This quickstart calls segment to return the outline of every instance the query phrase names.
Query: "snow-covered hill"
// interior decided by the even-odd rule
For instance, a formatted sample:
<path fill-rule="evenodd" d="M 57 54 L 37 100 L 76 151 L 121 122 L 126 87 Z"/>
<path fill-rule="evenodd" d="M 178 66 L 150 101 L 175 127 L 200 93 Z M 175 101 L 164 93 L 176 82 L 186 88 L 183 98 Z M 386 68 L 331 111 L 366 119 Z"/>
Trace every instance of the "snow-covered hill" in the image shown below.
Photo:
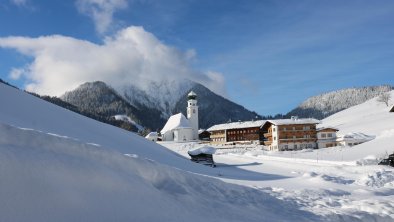
<path fill-rule="evenodd" d="M 344 89 L 326 93 L 309 98 L 300 104 L 299 106 L 288 113 L 287 116 L 296 116 L 308 118 L 311 117 L 319 119 L 322 119 L 340 111 L 348 108 L 362 103 L 377 96 L 382 93 L 387 92 L 393 89 L 393 86 L 384 85 L 382 86 L 378 86 Z"/>
<path fill-rule="evenodd" d="M 384 103 L 378 101 L 378 98 L 375 97 L 359 105 L 354 106 L 333 115 L 322 120 L 323 125 L 327 126 L 330 125 L 336 127 L 340 130 L 339 133 L 346 134 L 346 133 L 362 131 L 363 133 L 374 135 L 379 137 L 387 133 L 387 131 L 394 130 L 394 113 L 389 112 L 391 106 L 387 107 Z M 391 98 L 390 104 L 394 104 L 394 91 L 391 91 L 390 93 L 392 100 Z"/>
<path fill-rule="evenodd" d="M 345 132 L 367 128 L 360 125 L 354 129 L 352 124 L 362 120 L 372 129 L 366 133 L 377 132 L 375 140 L 350 148 L 332 148 L 294 152 L 270 153 L 259 149 L 239 155 L 223 150 L 214 155 L 217 168 L 212 168 L 193 163 L 182 156 L 197 144 L 179 143 L 162 143 L 178 153 L 172 151 L 127 131 L 86 118 L 0 83 L 0 221 L 280 221 L 394 221 L 394 170 L 383 166 L 354 164 L 356 160 L 381 151 L 381 147 L 394 144 L 392 129 L 392 113 L 387 114 L 388 109 L 383 105 L 369 101 L 353 108 L 359 117 L 351 121 L 352 112 L 343 115 L 340 122 L 322 120 L 324 124 L 335 125 Z"/>
<path fill-rule="evenodd" d="M 186 171 L 209 175 L 218 175 L 220 171 L 194 163 L 154 143 L 127 131 L 86 118 L 8 86 L 0 84 L 0 171 L 0 221 L 295 221 L 323 221 L 318 217 L 256 189 L 225 183 L 219 180 L 190 173 Z"/>
<path fill-rule="evenodd" d="M 390 113 L 389 111 L 392 106 L 388 107 L 383 103 L 378 101 L 378 97 L 376 97 L 361 104 L 342 111 L 322 120 L 321 126 L 330 126 L 338 128 L 339 130 L 338 134 L 344 135 L 350 133 L 355 133 L 359 132 L 376 137 L 374 140 L 349 148 L 345 150 L 345 160 L 360 160 L 365 158 L 370 159 L 383 157 L 394 152 L 394 113 Z M 394 91 L 390 91 L 391 98 L 394 98 Z M 394 99 L 392 99 L 390 104 L 394 104 Z"/>

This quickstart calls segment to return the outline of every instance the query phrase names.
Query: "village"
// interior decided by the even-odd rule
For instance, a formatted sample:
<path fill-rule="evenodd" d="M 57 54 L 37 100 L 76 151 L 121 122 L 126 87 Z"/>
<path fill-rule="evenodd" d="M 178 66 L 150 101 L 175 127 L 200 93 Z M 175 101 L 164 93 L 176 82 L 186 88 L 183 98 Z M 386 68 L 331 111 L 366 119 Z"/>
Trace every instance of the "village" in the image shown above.
<path fill-rule="evenodd" d="M 198 124 L 198 114 L 197 95 L 192 90 L 188 95 L 187 114 L 186 118 L 181 112 L 170 117 L 160 133 L 154 132 L 149 133 L 146 138 L 153 141 L 173 141 L 178 143 L 196 141 L 216 147 L 229 147 L 229 145 L 243 145 L 248 144 L 261 145 L 266 149 L 270 151 L 287 151 L 307 149 L 315 149 L 335 147 L 340 146 L 344 147 L 357 145 L 374 139 L 375 135 L 367 135 L 361 132 L 354 132 L 342 135 L 337 133 L 339 129 L 329 126 L 318 126 L 322 123 L 319 120 L 311 118 L 300 118 L 293 116 L 288 119 L 257 120 L 232 122 L 219 124 L 212 126 L 207 129 L 199 129 Z M 394 113 L 394 107 L 389 111 Z"/>

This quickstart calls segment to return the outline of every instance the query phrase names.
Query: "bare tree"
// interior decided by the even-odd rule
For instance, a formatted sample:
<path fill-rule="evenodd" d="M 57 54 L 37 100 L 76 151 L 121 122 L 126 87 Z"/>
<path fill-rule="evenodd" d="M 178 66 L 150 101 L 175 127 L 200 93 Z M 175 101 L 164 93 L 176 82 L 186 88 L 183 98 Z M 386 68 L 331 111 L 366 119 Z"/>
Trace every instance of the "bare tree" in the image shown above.
<path fill-rule="evenodd" d="M 388 92 L 384 92 L 386 93 L 382 93 L 378 98 L 377 101 L 380 102 L 385 103 L 387 107 L 388 105 L 389 107 L 389 102 L 391 98 L 391 94 Z"/>

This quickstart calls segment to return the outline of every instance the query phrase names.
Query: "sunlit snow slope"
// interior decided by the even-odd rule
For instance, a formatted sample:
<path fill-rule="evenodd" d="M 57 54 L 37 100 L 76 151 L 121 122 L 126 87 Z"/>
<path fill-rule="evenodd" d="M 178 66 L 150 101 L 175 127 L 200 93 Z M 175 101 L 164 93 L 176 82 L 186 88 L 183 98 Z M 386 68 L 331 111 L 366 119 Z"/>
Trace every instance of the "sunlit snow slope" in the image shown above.
<path fill-rule="evenodd" d="M 155 144 L 129 132 L 91 120 L 50 104 L 0 83 L 0 221 L 182 221 L 324 221 L 313 214 L 300 210 L 296 206 L 288 204 L 256 189 L 224 183 L 219 180 L 189 173 L 174 167 L 188 168 L 197 171 L 211 170 L 211 168 L 194 164 Z M 123 155 L 129 153 L 135 155 Z"/>
<path fill-rule="evenodd" d="M 339 130 L 338 134 L 345 134 L 355 132 L 359 132 L 370 135 L 377 136 L 374 140 L 343 150 L 343 160 L 355 160 L 362 159 L 370 155 L 377 157 L 382 157 L 387 153 L 394 153 L 394 113 L 390 113 L 389 111 L 391 107 L 387 107 L 384 103 L 377 101 L 377 97 L 364 103 L 347 109 L 333 115 L 323 120 L 321 126 L 330 126 L 338 128 Z M 394 91 L 391 91 L 391 104 L 394 104 Z"/>

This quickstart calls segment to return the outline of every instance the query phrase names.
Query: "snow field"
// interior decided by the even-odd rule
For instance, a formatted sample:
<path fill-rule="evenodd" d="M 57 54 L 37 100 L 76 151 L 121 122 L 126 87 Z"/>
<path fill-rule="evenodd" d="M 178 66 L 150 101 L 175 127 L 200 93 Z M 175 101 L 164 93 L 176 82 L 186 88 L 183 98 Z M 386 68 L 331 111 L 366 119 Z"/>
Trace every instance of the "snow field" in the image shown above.
<path fill-rule="evenodd" d="M 310 213 L 299 210 L 295 207 L 284 207 L 283 202 L 269 195 L 255 189 L 225 183 L 216 179 L 196 175 L 132 155 L 127 156 L 112 150 L 88 144 L 72 139 L 55 136 L 32 130 L 24 130 L 0 123 L 0 160 L 1 164 L 0 173 L 0 200 L 0 221 L 147 221 L 291 221 L 293 217 L 303 221 L 315 221 L 320 219 Z"/>
<path fill-rule="evenodd" d="M 378 158 L 394 151 L 393 118 L 381 104 L 372 101 L 356 106 L 352 112 L 338 113 L 338 117 L 326 119 L 322 123 L 339 128 L 343 132 L 360 132 L 377 136 L 375 140 L 353 147 L 275 153 L 262 151 L 260 147 L 251 148 L 246 152 L 234 147 L 235 152 L 220 150 L 213 156 L 218 167 L 214 169 L 190 162 L 187 153 L 195 144 L 161 143 L 165 148 L 126 131 L 94 121 L 50 104 L 0 83 L 0 177 L 0 221 L 195 221 L 394 221 L 393 193 L 393 168 L 375 165 Z"/>

